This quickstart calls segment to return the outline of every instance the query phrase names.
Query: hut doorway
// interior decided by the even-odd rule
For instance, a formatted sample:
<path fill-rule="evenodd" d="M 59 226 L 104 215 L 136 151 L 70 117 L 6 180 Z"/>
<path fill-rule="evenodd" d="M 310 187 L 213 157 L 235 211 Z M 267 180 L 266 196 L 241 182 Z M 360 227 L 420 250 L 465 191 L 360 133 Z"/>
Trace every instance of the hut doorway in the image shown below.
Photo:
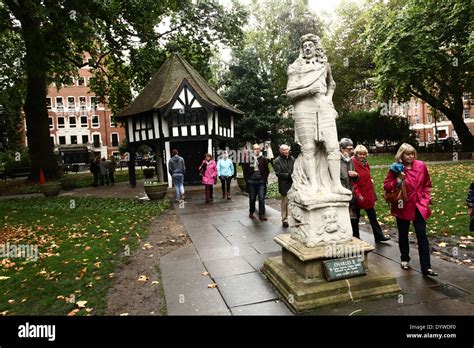
<path fill-rule="evenodd" d="M 198 168 L 204 158 L 204 156 L 208 151 L 208 140 L 198 140 L 196 141 L 182 141 L 170 142 L 170 149 L 177 149 L 180 156 L 184 159 L 186 167 L 186 171 L 184 179 L 185 183 L 189 185 L 194 185 L 201 184 L 201 178 L 199 175 Z"/>

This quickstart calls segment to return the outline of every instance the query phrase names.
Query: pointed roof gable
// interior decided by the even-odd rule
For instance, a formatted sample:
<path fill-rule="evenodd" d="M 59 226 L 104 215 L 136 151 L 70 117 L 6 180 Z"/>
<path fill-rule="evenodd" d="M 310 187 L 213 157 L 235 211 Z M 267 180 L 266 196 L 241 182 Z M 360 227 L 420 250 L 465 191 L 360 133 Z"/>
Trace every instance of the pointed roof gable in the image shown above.
<path fill-rule="evenodd" d="M 121 117 L 130 116 L 157 109 L 163 109 L 171 102 L 174 96 L 182 85 L 183 80 L 186 80 L 193 88 L 202 100 L 215 107 L 220 107 L 237 114 L 243 114 L 243 112 L 235 108 L 231 105 L 214 90 L 208 83 L 189 63 L 178 54 L 174 53 L 159 69 L 137 97 L 123 110 L 115 117 Z"/>

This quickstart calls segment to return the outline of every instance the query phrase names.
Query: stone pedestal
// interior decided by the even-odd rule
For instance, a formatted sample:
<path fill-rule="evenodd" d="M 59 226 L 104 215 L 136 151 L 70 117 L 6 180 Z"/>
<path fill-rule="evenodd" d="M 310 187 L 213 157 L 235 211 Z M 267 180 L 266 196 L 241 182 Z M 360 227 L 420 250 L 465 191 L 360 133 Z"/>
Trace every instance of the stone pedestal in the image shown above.
<path fill-rule="evenodd" d="M 262 271 L 277 289 L 286 303 L 296 312 L 304 312 L 313 310 L 324 306 L 335 305 L 366 298 L 372 298 L 396 293 L 401 291 L 395 277 L 379 270 L 369 269 L 367 255 L 375 248 L 370 244 L 355 238 L 340 242 L 320 244 L 314 247 L 308 247 L 288 234 L 283 234 L 276 237 L 275 241 L 282 246 L 282 256 L 270 258 L 265 261 Z M 332 281 L 328 281 L 323 266 L 324 261 L 349 257 L 356 257 L 361 261 L 366 274 L 352 278 Z"/>

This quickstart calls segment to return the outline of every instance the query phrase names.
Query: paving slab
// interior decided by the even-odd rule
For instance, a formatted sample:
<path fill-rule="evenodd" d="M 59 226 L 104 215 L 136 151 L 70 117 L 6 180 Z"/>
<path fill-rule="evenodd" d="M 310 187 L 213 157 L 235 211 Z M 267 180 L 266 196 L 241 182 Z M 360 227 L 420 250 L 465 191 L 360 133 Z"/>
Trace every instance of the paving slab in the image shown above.
<path fill-rule="evenodd" d="M 259 316 L 262 315 L 278 315 L 276 316 L 294 315 L 282 301 L 277 300 L 275 301 L 270 301 L 253 304 L 249 305 L 233 307 L 231 310 L 232 315 L 246 315 L 244 316 L 255 315 Z"/>
<path fill-rule="evenodd" d="M 231 258 L 222 259 L 216 260 L 209 260 L 204 262 L 205 267 L 210 274 L 212 278 L 216 278 L 241 274 L 255 271 L 251 265 L 242 257 L 233 257 Z"/>
<path fill-rule="evenodd" d="M 261 241 L 250 243 L 253 248 L 254 248 L 261 254 L 262 254 L 281 251 L 281 246 L 276 243 L 273 239 L 269 240 Z"/>
<path fill-rule="evenodd" d="M 211 248 L 202 248 L 197 250 L 202 261 L 205 261 L 223 259 L 239 256 L 245 256 L 255 254 L 258 252 L 248 244 L 242 244 L 238 245 L 225 247 Z"/>
<path fill-rule="evenodd" d="M 262 267 L 264 262 L 267 258 L 277 256 L 281 254 L 281 250 L 277 252 L 268 253 L 262 254 L 256 254 L 244 256 L 245 259 L 256 271 L 260 271 Z"/>
<path fill-rule="evenodd" d="M 269 282 L 258 272 L 252 272 L 228 277 L 216 278 L 215 281 L 218 285 L 218 287 L 228 307 L 233 307 L 251 304 L 278 299 L 278 296 L 274 289 L 270 286 Z"/>

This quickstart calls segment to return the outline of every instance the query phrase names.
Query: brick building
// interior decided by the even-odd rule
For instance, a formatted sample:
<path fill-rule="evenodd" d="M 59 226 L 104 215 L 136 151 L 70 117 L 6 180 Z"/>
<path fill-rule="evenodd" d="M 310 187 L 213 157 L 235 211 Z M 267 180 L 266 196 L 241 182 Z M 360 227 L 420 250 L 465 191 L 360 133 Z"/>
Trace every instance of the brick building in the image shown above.
<path fill-rule="evenodd" d="M 53 84 L 49 86 L 47 98 L 51 141 L 54 145 L 54 151 L 61 162 L 69 164 L 76 163 L 88 163 L 91 155 L 98 155 L 105 157 L 111 155 L 119 156 L 119 145 L 125 137 L 125 130 L 121 125 L 116 123 L 108 105 L 96 103 L 96 97 L 90 90 L 88 86 L 93 76 L 88 66 L 79 69 L 79 78 L 71 78 L 69 83 L 58 88 Z"/>
<path fill-rule="evenodd" d="M 451 121 L 439 111 L 435 110 L 425 102 L 413 97 L 409 101 L 404 103 L 390 102 L 387 104 L 376 102 L 369 82 L 357 90 L 356 102 L 351 106 L 354 111 L 359 110 L 375 110 L 380 107 L 382 113 L 393 115 L 397 115 L 408 118 L 410 128 L 415 132 L 417 140 L 422 147 L 436 142 L 436 134 L 438 142 L 451 138 L 459 140 Z M 463 118 L 471 133 L 474 134 L 474 100 L 472 94 L 468 93 L 463 93 Z"/>

